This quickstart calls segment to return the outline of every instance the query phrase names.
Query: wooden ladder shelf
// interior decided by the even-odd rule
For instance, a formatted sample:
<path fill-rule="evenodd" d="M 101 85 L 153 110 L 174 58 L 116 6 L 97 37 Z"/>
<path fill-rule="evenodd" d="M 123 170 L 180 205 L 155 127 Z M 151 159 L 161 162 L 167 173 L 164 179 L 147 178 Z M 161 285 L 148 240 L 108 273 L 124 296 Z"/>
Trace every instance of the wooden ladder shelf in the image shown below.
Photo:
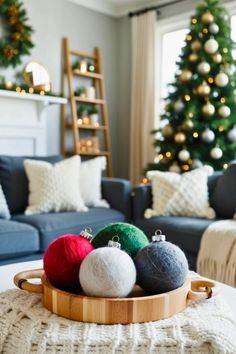
<path fill-rule="evenodd" d="M 94 53 L 93 55 L 70 49 L 68 38 L 63 38 L 63 51 L 62 78 L 62 91 L 63 95 L 66 95 L 65 78 L 68 85 L 68 96 L 70 107 L 70 114 L 68 118 L 65 104 L 61 108 L 61 150 L 63 155 L 78 154 L 82 156 L 92 157 L 99 156 L 105 156 L 107 160 L 107 176 L 112 176 L 112 169 L 111 150 L 109 128 L 108 124 L 107 103 L 106 105 L 104 78 L 102 74 L 101 65 L 100 52 L 99 48 L 94 48 Z M 88 116 L 87 121 L 80 117 L 78 117 L 77 110 L 81 105 L 85 105 L 89 107 L 99 107 L 98 112 L 99 110 L 100 121 L 95 123 L 90 121 Z M 88 98 L 76 95 L 76 91 L 74 84 L 77 78 L 81 84 L 82 79 L 85 83 L 92 82 L 91 86 L 95 88 L 96 98 Z M 85 71 L 81 71 L 80 68 L 73 68 L 73 58 L 91 62 L 95 68 L 95 72 Z M 72 134 L 73 140 L 73 147 L 72 151 L 67 148 L 67 138 L 69 138 L 69 134 Z M 98 146 L 94 147 L 92 146 L 93 139 L 96 139 Z M 82 144 L 83 141 L 87 142 L 88 146 Z M 82 139 L 85 132 L 86 138 Z"/>

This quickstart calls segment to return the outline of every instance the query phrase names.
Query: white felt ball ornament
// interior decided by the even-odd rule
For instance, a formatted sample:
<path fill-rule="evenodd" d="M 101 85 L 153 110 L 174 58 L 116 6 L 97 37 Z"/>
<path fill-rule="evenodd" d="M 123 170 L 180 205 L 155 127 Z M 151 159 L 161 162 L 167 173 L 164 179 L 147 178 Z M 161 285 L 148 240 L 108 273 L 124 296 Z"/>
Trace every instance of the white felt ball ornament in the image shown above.
<path fill-rule="evenodd" d="M 236 126 L 234 126 L 233 129 L 230 130 L 227 135 L 228 140 L 232 143 L 236 142 Z"/>
<path fill-rule="evenodd" d="M 213 159 L 217 160 L 221 158 L 223 155 L 223 153 L 221 149 L 217 146 L 210 151 L 210 155 Z"/>
<path fill-rule="evenodd" d="M 136 280 L 136 271 L 134 263 L 131 257 L 125 252 L 121 250 L 116 246 L 112 247 L 102 247 L 94 250 L 85 258 L 81 265 L 79 273 L 79 278 L 81 286 L 85 294 L 89 296 L 102 297 L 126 297 L 132 290 Z M 118 242 L 110 241 L 112 243 L 116 243 Z"/>
<path fill-rule="evenodd" d="M 188 150 L 185 149 L 181 150 L 178 154 L 178 158 L 183 162 L 187 162 L 185 161 L 189 160 L 190 156 L 190 154 Z"/>
<path fill-rule="evenodd" d="M 202 62 L 198 65 L 197 69 L 200 74 L 204 75 L 209 73 L 211 68 L 209 63 L 202 61 L 204 62 Z"/>
<path fill-rule="evenodd" d="M 177 100 L 174 104 L 174 110 L 178 113 L 182 111 L 184 107 L 184 103 L 180 100 Z"/>
<path fill-rule="evenodd" d="M 204 48 L 207 53 L 212 54 L 216 53 L 219 47 L 219 45 L 217 41 L 215 39 L 211 38 L 212 39 L 207 40 L 204 45 Z"/>
<path fill-rule="evenodd" d="M 224 73 L 221 73 L 217 74 L 215 78 L 215 82 L 218 87 L 224 87 L 228 85 L 229 81 L 229 77 Z"/>
<path fill-rule="evenodd" d="M 221 117 L 226 118 L 230 116 L 231 112 L 231 110 L 228 106 L 224 105 L 225 106 L 221 106 L 218 110 L 218 113 Z"/>
<path fill-rule="evenodd" d="M 215 135 L 213 131 L 208 128 L 204 130 L 201 136 L 203 141 L 207 143 L 210 143 L 214 141 L 215 137 Z"/>
<path fill-rule="evenodd" d="M 217 34 L 219 31 L 219 26 L 215 23 L 211 23 L 209 27 L 209 30 L 211 34 Z"/>

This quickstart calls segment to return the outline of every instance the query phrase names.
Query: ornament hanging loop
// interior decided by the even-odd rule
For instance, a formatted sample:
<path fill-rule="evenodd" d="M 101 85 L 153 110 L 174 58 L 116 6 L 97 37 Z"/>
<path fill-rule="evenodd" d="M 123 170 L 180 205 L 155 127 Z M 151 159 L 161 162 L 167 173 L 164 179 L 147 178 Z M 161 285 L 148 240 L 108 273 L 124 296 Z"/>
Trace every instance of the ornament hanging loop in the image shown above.
<path fill-rule="evenodd" d="M 166 236 L 161 233 L 163 232 L 159 229 L 158 229 L 155 231 L 155 235 L 152 236 L 152 241 L 155 242 L 165 241 L 166 240 Z"/>
<path fill-rule="evenodd" d="M 92 233 L 92 229 L 88 227 L 86 228 L 80 232 L 80 235 L 85 238 L 89 240 L 92 240 L 93 236 Z"/>
<path fill-rule="evenodd" d="M 119 237 L 120 236 L 116 235 L 112 237 L 112 240 L 109 240 L 108 245 L 108 247 L 114 247 L 119 249 L 121 248 L 121 244 L 119 242 Z"/>

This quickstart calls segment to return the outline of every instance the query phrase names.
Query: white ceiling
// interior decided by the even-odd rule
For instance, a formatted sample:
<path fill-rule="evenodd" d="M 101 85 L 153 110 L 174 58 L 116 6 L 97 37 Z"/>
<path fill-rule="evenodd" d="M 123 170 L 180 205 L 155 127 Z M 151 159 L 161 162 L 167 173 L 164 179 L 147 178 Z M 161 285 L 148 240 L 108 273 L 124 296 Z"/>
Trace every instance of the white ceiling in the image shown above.
<path fill-rule="evenodd" d="M 144 7 L 147 7 L 153 5 L 159 5 L 168 2 L 168 0 L 155 0 L 157 1 L 149 0 L 68 0 L 70 1 L 77 4 L 106 14 L 111 15 L 115 17 L 118 17 L 126 15 L 131 11 L 134 11 Z"/>

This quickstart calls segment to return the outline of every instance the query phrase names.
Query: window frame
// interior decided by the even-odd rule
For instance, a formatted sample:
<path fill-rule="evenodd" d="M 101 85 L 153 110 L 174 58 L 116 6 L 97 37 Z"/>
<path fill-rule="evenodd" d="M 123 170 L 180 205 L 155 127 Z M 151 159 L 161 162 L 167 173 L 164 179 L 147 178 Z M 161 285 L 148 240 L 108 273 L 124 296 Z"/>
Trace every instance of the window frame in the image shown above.
<path fill-rule="evenodd" d="M 191 16 L 195 14 L 195 8 L 191 11 L 185 12 L 179 15 L 172 16 L 164 19 L 157 20 L 156 25 L 156 46 L 155 50 L 156 54 L 156 58 L 155 81 L 156 85 L 155 92 L 156 90 L 155 97 L 155 128 L 158 128 L 160 125 L 160 117 L 162 113 L 162 105 L 161 103 L 163 99 L 161 95 L 162 90 L 161 85 L 163 81 L 163 72 L 162 70 L 163 64 L 162 60 L 163 38 L 165 34 L 176 31 L 186 28 L 189 28 L 189 20 Z M 225 8 L 228 10 L 230 17 L 236 15 L 236 2 L 235 1 L 224 4 Z"/>

